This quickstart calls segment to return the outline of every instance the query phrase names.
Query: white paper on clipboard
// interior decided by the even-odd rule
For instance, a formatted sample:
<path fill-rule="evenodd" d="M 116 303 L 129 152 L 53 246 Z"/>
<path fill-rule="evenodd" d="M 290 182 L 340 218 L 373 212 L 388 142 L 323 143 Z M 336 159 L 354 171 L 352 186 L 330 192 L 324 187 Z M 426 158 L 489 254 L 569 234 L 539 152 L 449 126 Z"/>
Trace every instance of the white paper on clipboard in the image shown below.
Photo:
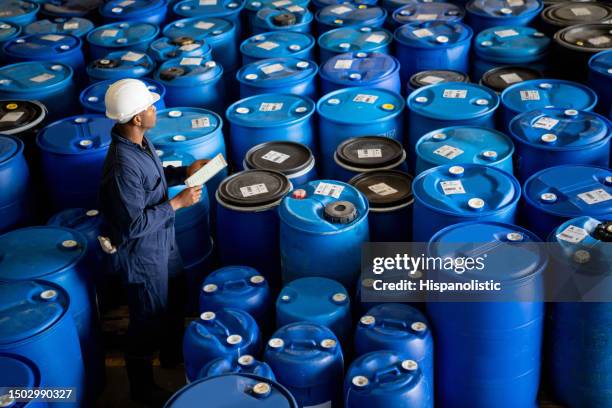
<path fill-rule="evenodd" d="M 193 187 L 202 185 L 213 177 L 227 166 L 227 162 L 221 153 L 216 156 L 205 165 L 187 179 L 184 183 L 189 187 Z"/>

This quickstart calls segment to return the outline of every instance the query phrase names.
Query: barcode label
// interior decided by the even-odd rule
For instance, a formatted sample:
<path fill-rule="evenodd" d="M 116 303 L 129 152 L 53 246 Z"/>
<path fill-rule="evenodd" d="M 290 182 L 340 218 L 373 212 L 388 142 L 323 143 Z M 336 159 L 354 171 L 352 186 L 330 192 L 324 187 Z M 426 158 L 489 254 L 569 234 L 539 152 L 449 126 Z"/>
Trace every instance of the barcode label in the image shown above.
<path fill-rule="evenodd" d="M 598 189 L 590 191 L 584 193 L 578 194 L 578 197 L 586 203 L 590 205 L 596 204 L 607 201 L 612 199 L 612 195 L 606 191 L 602 189 Z"/>
<path fill-rule="evenodd" d="M 357 150 L 357 154 L 358 158 L 362 159 L 365 158 L 381 158 L 382 156 L 382 150 L 379 148 L 375 148 L 373 149 L 359 149 Z"/>
<path fill-rule="evenodd" d="M 4 115 L 0 118 L 0 122 L 15 122 L 19 120 L 24 114 L 24 112 L 19 111 L 15 111 L 13 112 L 9 112 Z"/>
<path fill-rule="evenodd" d="M 291 1 L 283 0 L 279 1 L 277 1 L 270 3 L 276 7 L 282 7 L 291 4 Z"/>
<path fill-rule="evenodd" d="M 194 119 L 191 120 L 191 125 L 192 129 L 195 129 L 209 127 L 211 126 L 210 122 L 210 118 L 207 116 L 203 117 Z"/>
<path fill-rule="evenodd" d="M 217 4 L 217 1 L 215 0 L 199 0 L 199 5 L 202 6 L 213 6 Z"/>
<path fill-rule="evenodd" d="M 340 15 L 345 14 L 353 10 L 354 9 L 344 6 L 339 6 L 341 7 L 336 7 L 330 10 L 333 13 L 337 15 Z"/>
<path fill-rule="evenodd" d="M 339 198 L 341 194 L 344 189 L 344 186 L 328 183 L 320 182 L 315 190 L 314 194 L 329 196 L 335 198 Z"/>
<path fill-rule="evenodd" d="M 196 65 L 198 66 L 202 64 L 203 58 L 195 58 L 185 57 L 187 58 L 182 58 L 180 62 L 180 65 L 188 65 L 186 66 L 192 65 Z"/>
<path fill-rule="evenodd" d="M 215 24 L 210 22 L 200 21 L 194 25 L 195 28 L 203 30 L 207 30 L 213 27 L 214 27 Z"/>
<path fill-rule="evenodd" d="M 588 39 L 589 40 L 587 41 L 593 45 L 597 46 L 605 44 L 610 43 L 610 38 L 606 36 L 599 36 L 597 37 L 596 37 Z"/>
<path fill-rule="evenodd" d="M 467 90 L 461 90 L 445 89 L 443 92 L 443 98 L 459 99 L 463 99 L 467 97 Z"/>
<path fill-rule="evenodd" d="M 121 57 L 122 60 L 127 61 L 135 62 L 138 61 L 144 57 L 144 54 L 140 53 L 136 53 L 131 51 L 129 51 Z"/>
<path fill-rule="evenodd" d="M 445 195 L 461 194 L 465 194 L 466 193 L 461 181 L 459 180 L 452 180 L 448 181 L 443 181 L 441 182 L 441 186 Z"/>
<path fill-rule="evenodd" d="M 448 145 L 444 145 L 433 151 L 433 153 L 451 160 L 459 156 L 464 153 L 464 151 L 458 148 Z"/>
<path fill-rule="evenodd" d="M 572 8 L 570 9 L 572 13 L 576 16 L 586 16 L 591 15 L 591 13 L 589 9 L 582 7 L 578 7 L 580 8 Z"/>
<path fill-rule="evenodd" d="M 260 108 L 259 106 L 259 111 L 266 112 L 278 111 L 278 110 L 282 109 L 283 105 L 283 103 L 261 103 Z"/>
<path fill-rule="evenodd" d="M 381 34 L 372 34 L 366 38 L 365 41 L 367 42 L 379 44 L 386 39 L 386 36 Z"/>
<path fill-rule="evenodd" d="M 185 183 L 187 186 L 192 187 L 202 185 L 213 177 L 227 166 L 227 162 L 221 153 L 219 153 L 211 160 L 204 166 L 186 180 Z"/>
<path fill-rule="evenodd" d="M 49 41 L 56 42 L 65 38 L 65 37 L 61 35 L 50 34 L 40 37 L 41 39 Z"/>
<path fill-rule="evenodd" d="M 257 45 L 257 47 L 269 51 L 278 47 L 280 45 L 277 43 L 269 41 L 265 41 L 260 44 Z"/>
<path fill-rule="evenodd" d="M 527 90 L 525 91 L 520 91 L 520 96 L 522 101 L 535 100 L 540 100 L 540 98 L 539 91 L 535 90 Z"/>
<path fill-rule="evenodd" d="M 537 120 L 532 126 L 534 128 L 538 128 L 543 129 L 550 130 L 559 123 L 559 120 L 553 118 L 547 117 L 542 117 Z"/>
<path fill-rule="evenodd" d="M 367 103 L 371 104 L 375 103 L 378 99 L 379 97 L 375 95 L 359 94 L 354 97 L 353 101 L 355 102 L 362 103 Z"/>
<path fill-rule="evenodd" d="M 354 60 L 337 60 L 334 66 L 334 69 L 350 69 L 352 65 L 353 61 Z"/>
<path fill-rule="evenodd" d="M 192 51 L 200 47 L 200 44 L 194 43 L 192 44 L 187 44 L 180 47 L 178 48 L 182 51 Z"/>
<path fill-rule="evenodd" d="M 118 35 L 119 30 L 104 30 L 101 32 L 101 36 L 104 37 L 114 37 Z"/>
<path fill-rule="evenodd" d="M 560 233 L 556 235 L 557 238 L 567 242 L 575 244 L 581 242 L 588 236 L 588 232 L 582 228 L 573 225 L 569 225 L 565 230 Z"/>
<path fill-rule="evenodd" d="M 30 81 L 37 82 L 35 83 L 40 83 L 45 82 L 55 77 L 55 75 L 47 73 L 44 73 L 37 76 L 30 78 Z"/>
<path fill-rule="evenodd" d="M 439 77 L 431 75 L 429 75 L 420 79 L 421 82 L 428 84 L 436 84 L 441 82 L 444 81 L 444 78 Z"/>
<path fill-rule="evenodd" d="M 242 196 L 246 198 L 252 196 L 261 194 L 268 193 L 268 190 L 265 184 L 261 183 L 259 184 L 258 184 L 242 187 L 240 189 Z"/>
<path fill-rule="evenodd" d="M 270 65 L 261 67 L 261 71 L 268 75 L 274 73 L 281 71 L 285 69 L 284 65 L 280 64 L 274 64 Z"/>
<path fill-rule="evenodd" d="M 379 183 L 372 185 L 368 186 L 368 190 L 369 189 L 373 192 L 378 195 L 385 196 L 393 194 L 398 193 L 398 190 L 395 189 L 388 185 L 384 183 Z"/>
<path fill-rule="evenodd" d="M 287 160 L 291 156 L 289 155 L 271 150 L 261 157 L 262 159 L 276 163 L 280 164 Z"/>
<path fill-rule="evenodd" d="M 169 160 L 167 161 L 163 161 L 162 164 L 163 167 L 169 167 L 167 166 L 177 167 L 181 167 L 182 165 L 182 161 L 178 160 Z"/>
<path fill-rule="evenodd" d="M 434 35 L 432 34 L 434 33 L 427 29 L 417 29 L 419 30 L 415 30 L 412 32 L 416 37 L 421 38 L 428 37 Z"/>
<path fill-rule="evenodd" d="M 428 21 L 435 20 L 439 17 L 438 16 L 437 14 L 419 14 L 415 16 L 415 19 L 421 21 Z"/>
<path fill-rule="evenodd" d="M 63 24 L 63 29 L 66 30 L 74 30 L 79 28 L 79 22 L 67 22 Z"/>
<path fill-rule="evenodd" d="M 524 80 L 517 74 L 515 73 L 510 73 L 508 74 L 504 74 L 500 75 L 500 77 L 505 83 L 510 84 L 521 82 Z"/>
<path fill-rule="evenodd" d="M 513 29 L 508 29 L 504 30 L 494 31 L 495 35 L 501 38 L 505 38 L 519 35 L 519 33 Z"/>

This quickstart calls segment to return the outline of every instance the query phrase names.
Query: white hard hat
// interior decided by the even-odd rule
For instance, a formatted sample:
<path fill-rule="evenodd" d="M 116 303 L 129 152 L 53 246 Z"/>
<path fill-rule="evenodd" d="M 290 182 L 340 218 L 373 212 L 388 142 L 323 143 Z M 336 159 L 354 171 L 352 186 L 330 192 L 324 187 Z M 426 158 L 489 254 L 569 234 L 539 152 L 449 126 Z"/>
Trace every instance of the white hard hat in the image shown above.
<path fill-rule="evenodd" d="M 145 83 L 139 80 L 133 79 L 122 79 L 112 84 L 108 89 L 105 95 L 106 116 L 121 123 L 126 123 L 136 115 L 144 111 L 160 99 L 160 95 L 156 93 L 150 92 Z"/>

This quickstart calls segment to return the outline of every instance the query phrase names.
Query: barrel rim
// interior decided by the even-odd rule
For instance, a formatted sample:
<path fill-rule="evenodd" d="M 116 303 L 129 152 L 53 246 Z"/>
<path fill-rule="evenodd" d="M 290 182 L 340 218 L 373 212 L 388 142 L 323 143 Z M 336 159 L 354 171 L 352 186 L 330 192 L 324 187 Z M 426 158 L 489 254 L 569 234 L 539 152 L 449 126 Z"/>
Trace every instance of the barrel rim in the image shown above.
<path fill-rule="evenodd" d="M 108 144 L 95 149 L 90 149 L 72 152 L 62 151 L 58 149 L 51 149 L 43 145 L 40 141 L 45 133 L 51 128 L 60 124 L 61 123 L 69 121 L 74 121 L 74 119 L 81 118 L 104 119 L 108 121 L 112 121 L 104 115 L 97 113 L 88 113 L 86 114 L 76 115 L 57 120 L 47 125 L 37 133 L 35 140 L 40 151 L 53 154 L 73 156 L 77 155 L 98 154 L 103 150 L 107 150 L 111 142 L 110 136 L 109 134 Z"/>

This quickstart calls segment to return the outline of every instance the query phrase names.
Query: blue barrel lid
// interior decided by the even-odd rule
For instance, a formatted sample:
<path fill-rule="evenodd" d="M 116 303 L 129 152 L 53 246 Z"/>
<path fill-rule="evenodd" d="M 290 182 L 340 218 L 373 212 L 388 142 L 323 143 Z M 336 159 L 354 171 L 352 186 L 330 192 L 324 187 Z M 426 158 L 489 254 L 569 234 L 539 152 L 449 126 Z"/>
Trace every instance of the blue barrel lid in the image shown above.
<path fill-rule="evenodd" d="M 604 117 L 596 113 L 585 111 L 579 111 L 571 109 L 545 108 L 519 114 L 511 121 L 509 126 L 512 137 L 518 142 L 526 144 L 536 148 L 555 151 L 560 150 L 570 150 L 586 148 L 595 144 L 599 144 L 612 137 L 612 128 L 609 121 Z"/>
<path fill-rule="evenodd" d="M 141 77 L 147 75 L 153 71 L 155 64 L 151 58 L 144 53 L 126 50 L 111 52 L 104 57 L 93 61 L 86 68 L 87 73 L 90 77 L 100 79 L 106 79 L 130 77 Z"/>
<path fill-rule="evenodd" d="M 276 7 L 270 7 L 264 8 L 258 11 L 253 22 L 253 25 L 266 31 L 281 30 L 294 30 L 298 27 L 304 27 L 309 25 L 313 19 L 312 13 L 305 7 L 297 5 L 288 5 L 290 6 Z"/>
<path fill-rule="evenodd" d="M 0 345 L 9 345 L 35 336 L 50 328 L 64 316 L 69 311 L 69 297 L 66 291 L 59 286 L 46 281 L 22 280 L 24 281 L 4 282 L 0 283 L 0 323 Z M 30 254 L 25 255 L 29 257 L 41 250 L 34 246 L 30 246 Z M 20 267 L 30 265 L 27 259 Z"/>
<path fill-rule="evenodd" d="M 251 12 L 256 12 L 262 9 L 270 7 L 277 7 L 296 6 L 307 7 L 311 0 L 247 0 L 245 4 L 245 9 Z"/>
<path fill-rule="evenodd" d="M 80 104 L 89 111 L 104 114 L 106 110 L 104 100 L 107 89 L 116 81 L 111 79 L 94 83 L 83 90 L 80 95 Z M 159 94 L 162 100 L 166 91 L 164 86 L 157 82 L 147 78 L 140 78 L 140 80 L 145 83 L 150 91 Z"/>
<path fill-rule="evenodd" d="M 453 47 L 457 44 L 471 41 L 473 34 L 472 29 L 466 25 L 460 22 L 446 21 L 428 21 L 406 24 L 396 29 L 394 33 L 395 40 L 404 45 L 417 48 L 444 48 Z"/>
<path fill-rule="evenodd" d="M 319 180 L 309 182 L 301 186 L 290 195 L 284 198 L 279 208 L 279 214 L 282 221 L 288 225 L 303 232 L 316 234 L 341 232 L 366 218 L 369 210 L 369 205 L 366 197 L 354 187 L 346 183 L 333 180 Z M 339 203 L 348 210 L 345 217 L 336 217 L 336 210 L 334 206 Z M 350 207 L 355 210 L 350 212 Z"/>
<path fill-rule="evenodd" d="M 250 374 L 241 373 L 239 374 L 228 374 L 202 379 L 189 384 L 174 394 L 166 404 L 164 408 L 191 408 L 200 404 L 205 400 L 208 408 L 240 407 L 245 408 L 298 408 L 296 401 L 289 391 L 281 385 L 268 379 Z"/>
<path fill-rule="evenodd" d="M 415 178 L 413 185 L 413 193 L 423 204 L 437 212 L 465 217 L 481 217 L 495 212 L 517 203 L 521 194 L 520 184 L 513 176 L 496 167 L 470 163 L 458 165 L 445 165 L 432 168 L 421 173 Z"/>
<path fill-rule="evenodd" d="M 489 128 L 473 126 L 452 126 L 427 133 L 418 140 L 415 148 L 417 156 L 427 162 L 438 165 L 461 163 L 474 163 L 486 165 L 494 165 L 511 157 L 514 151 L 514 146 L 511 139 L 503 133 Z"/>
<path fill-rule="evenodd" d="M 248 354 L 244 354 L 241 356 L 230 356 L 220 357 L 209 362 L 201 369 L 198 375 L 198 378 L 205 378 L 230 373 L 251 374 L 266 378 L 275 381 L 275 377 L 270 366 L 266 363 L 261 361 L 257 361 L 254 357 Z"/>
<path fill-rule="evenodd" d="M 90 231 L 98 229 L 102 222 L 102 217 L 99 211 L 95 209 L 72 208 L 61 211 L 50 218 L 47 225 L 53 226 L 57 226 L 74 229 L 78 231 Z"/>
<path fill-rule="evenodd" d="M 550 79 L 538 79 L 521 82 L 511 86 L 502 92 L 501 96 L 501 100 L 504 106 L 516 112 L 523 112 L 541 108 L 550 107 L 581 110 L 592 110 L 595 106 L 598 99 L 596 93 L 586 86 L 578 83 L 564 80 Z"/>
<path fill-rule="evenodd" d="M 322 324 L 321 320 L 328 321 L 332 319 L 342 318 L 349 306 L 350 301 L 348 293 L 342 284 L 334 280 L 321 277 L 307 277 L 294 280 L 283 287 L 278 296 L 276 303 L 277 311 L 282 310 L 283 315 L 290 316 L 292 321 L 309 321 Z"/>
<path fill-rule="evenodd" d="M 174 107 L 167 109 L 157 111 L 157 122 L 156 126 L 147 132 L 147 136 L 157 148 L 173 150 L 185 150 L 186 146 L 203 143 L 208 139 L 214 138 L 223 125 L 221 117 L 212 111 L 200 108 L 186 107 Z"/>
<path fill-rule="evenodd" d="M 247 39 L 241 43 L 240 48 L 241 53 L 250 57 L 260 59 L 275 57 L 282 57 L 291 56 L 297 53 L 302 53 L 313 48 L 315 43 L 315 39 L 310 34 L 298 32 L 286 31 L 274 31 L 266 33 L 255 35 Z"/>
<path fill-rule="evenodd" d="M 349 3 L 344 3 L 327 6 L 317 11 L 314 18 L 321 24 L 331 27 L 361 26 L 376 25 L 381 25 L 387 16 L 387 11 L 377 6 L 370 6 L 363 4 L 358 5 Z"/>
<path fill-rule="evenodd" d="M 173 11 L 177 16 L 184 17 L 206 16 L 207 17 L 224 17 L 239 13 L 243 9 L 245 4 L 244 0 L 184 0 L 176 2 L 173 7 Z"/>
<path fill-rule="evenodd" d="M 204 39 L 209 38 L 213 39 L 216 37 L 225 35 L 236 31 L 236 27 L 234 23 L 228 20 L 213 17 L 194 17 L 175 21 L 165 26 L 163 30 L 163 35 L 172 39 L 176 39 L 180 37 L 190 37 L 196 39 Z"/>
<path fill-rule="evenodd" d="M 410 110 L 420 115 L 439 120 L 462 120 L 474 118 L 489 114 L 495 110 L 499 104 L 499 97 L 493 90 L 479 85 L 470 83 L 448 82 L 422 87 L 411 93 L 408 98 L 408 106 Z"/>
<path fill-rule="evenodd" d="M 275 58 L 259 60 L 244 66 L 237 72 L 236 77 L 240 82 L 253 87 L 262 88 L 279 87 L 277 86 L 288 85 L 309 80 L 317 74 L 318 70 L 316 63 L 307 60 L 291 57 L 284 57 L 280 58 Z"/>
<path fill-rule="evenodd" d="M 4 20 L 6 22 L 10 21 L 17 20 L 24 16 L 37 13 L 40 8 L 39 4 L 33 1 L 17 0 L 2 0 L 2 8 L 0 11 L 0 20 Z"/>
<path fill-rule="evenodd" d="M 101 16 L 108 19 L 123 20 L 129 20 L 138 18 L 139 16 L 154 13 L 160 9 L 166 8 L 167 4 L 166 0 L 111 0 L 100 5 L 99 12 Z"/>
<path fill-rule="evenodd" d="M 275 171 L 263 170 L 246 170 L 234 174 L 224 179 L 219 186 L 216 193 L 217 202 L 225 207 L 241 211 L 259 210 L 268 209 L 276 206 L 291 189 L 291 183 L 283 174 Z"/>
<path fill-rule="evenodd" d="M 465 13 L 463 8 L 456 4 L 441 2 L 412 2 L 398 9 L 393 12 L 392 18 L 396 25 L 401 25 L 416 22 L 422 22 L 435 20 L 442 21 L 461 21 L 464 17 Z"/>
<path fill-rule="evenodd" d="M 548 52 L 551 41 L 546 35 L 533 28 L 524 26 L 502 26 L 487 29 L 479 33 L 475 38 L 474 49 L 475 53 L 481 57 L 486 59 L 490 59 L 501 62 L 514 62 L 516 61 L 525 62 L 540 58 Z"/>
<path fill-rule="evenodd" d="M 375 50 L 389 46 L 393 40 L 393 35 L 388 31 L 382 28 L 372 27 L 364 26 L 366 27 L 344 27 L 330 30 L 319 36 L 318 41 L 319 48 L 339 53 L 351 51 L 366 51 Z"/>
<path fill-rule="evenodd" d="M 78 154 L 86 154 L 107 149 L 111 141 L 111 132 L 114 122 L 102 115 L 96 114 L 84 114 L 82 115 L 69 117 L 55 122 L 47 126 L 38 133 L 36 140 L 38 147 L 44 151 L 59 154 L 71 155 Z"/>
<path fill-rule="evenodd" d="M 600 52 L 591 57 L 589 61 L 589 66 L 592 71 L 605 75 L 612 78 L 612 50 Z"/>
<path fill-rule="evenodd" d="M 22 30 L 20 26 L 14 23 L 2 21 L 0 19 L 0 43 L 7 41 L 20 35 Z"/>
<path fill-rule="evenodd" d="M 228 300 L 240 298 L 247 300 L 249 295 L 259 293 L 263 290 L 268 290 L 268 285 L 265 278 L 254 268 L 247 266 L 232 265 L 223 267 L 216 270 L 209 274 L 204 280 L 202 287 L 202 296 L 214 298 L 220 298 L 221 302 Z"/>
<path fill-rule="evenodd" d="M 399 61 L 394 57 L 387 54 L 373 52 L 357 51 L 359 52 L 346 53 L 337 55 L 328 60 L 321 68 L 321 77 L 326 80 L 349 87 L 354 86 L 365 86 L 385 79 L 399 71 L 400 65 Z"/>
<path fill-rule="evenodd" d="M 466 10 L 470 13 L 482 16 L 502 19 L 530 14 L 538 14 L 543 8 L 543 4 L 541 0 L 471 0 L 466 5 Z"/>
<path fill-rule="evenodd" d="M 212 47 L 203 39 L 196 39 L 189 37 L 179 37 L 172 39 L 165 37 L 161 37 L 151 43 L 149 47 L 148 53 L 152 56 L 155 61 L 160 62 L 175 58 L 194 57 L 200 57 L 209 60 L 211 57 Z"/>
<path fill-rule="evenodd" d="M 58 34 L 71 34 L 81 38 L 94 28 L 94 24 L 90 20 L 77 17 L 68 18 L 58 17 L 51 20 L 47 19 L 39 20 L 27 25 L 24 29 L 24 34 L 60 33 Z"/>
<path fill-rule="evenodd" d="M 238 101 L 227 108 L 226 117 L 231 124 L 248 127 L 263 127 L 267 128 L 279 126 L 286 126 L 304 121 L 311 117 L 315 110 L 315 105 L 313 101 L 307 97 L 293 94 L 270 93 L 252 96 Z"/>
<path fill-rule="evenodd" d="M 564 165 L 544 169 L 533 175 L 525 182 L 523 189 L 525 200 L 542 211 L 562 217 L 577 217 L 583 215 L 606 218 L 612 213 L 612 171 L 608 168 L 579 165 Z"/>
<path fill-rule="evenodd" d="M 145 42 L 149 42 L 156 38 L 160 31 L 158 26 L 154 24 L 143 22 L 118 22 L 98 27 L 91 31 L 87 35 L 87 41 L 92 44 L 103 47 L 110 48 L 125 48 L 137 44 Z"/>
<path fill-rule="evenodd" d="M 24 146 L 23 142 L 19 138 L 7 135 L 0 134 L 0 166 L 12 159 L 23 152 Z"/>
<path fill-rule="evenodd" d="M 42 61 L 31 61 L 7 65 L 0 68 L 0 95 L 4 92 L 17 93 L 23 93 L 25 98 L 28 93 L 37 92 L 42 89 L 56 88 L 63 87 L 67 82 L 72 81 L 73 71 L 71 67 L 67 65 L 59 63 Z"/>
<path fill-rule="evenodd" d="M 353 125 L 360 124 L 368 124 L 378 121 L 383 121 L 401 114 L 404 110 L 405 104 L 404 100 L 400 95 L 388 90 L 368 87 L 354 87 L 342 89 L 329 93 L 321 98 L 317 104 L 317 112 L 327 120 L 339 123 L 345 123 Z"/>
<path fill-rule="evenodd" d="M 73 53 L 75 49 L 80 49 L 82 45 L 80 38 L 70 34 L 62 34 L 48 33 L 46 34 L 34 34 L 14 39 L 6 42 L 3 48 L 4 53 L 9 57 L 16 57 L 24 59 L 43 59 L 61 58 L 63 54 Z"/>
<path fill-rule="evenodd" d="M 196 87 L 209 82 L 218 80 L 222 77 L 224 70 L 222 66 L 214 61 L 207 60 L 201 57 L 184 57 L 170 60 L 163 63 L 155 72 L 154 79 L 168 87 Z"/>
<path fill-rule="evenodd" d="M 5 396 L 11 388 L 27 389 L 41 386 L 41 374 L 39 369 L 34 362 L 22 356 L 16 354 L 0 353 L 0 385 L 0 396 Z M 18 408 L 23 406 L 18 403 L 13 406 L 10 395 L 6 407 Z"/>

